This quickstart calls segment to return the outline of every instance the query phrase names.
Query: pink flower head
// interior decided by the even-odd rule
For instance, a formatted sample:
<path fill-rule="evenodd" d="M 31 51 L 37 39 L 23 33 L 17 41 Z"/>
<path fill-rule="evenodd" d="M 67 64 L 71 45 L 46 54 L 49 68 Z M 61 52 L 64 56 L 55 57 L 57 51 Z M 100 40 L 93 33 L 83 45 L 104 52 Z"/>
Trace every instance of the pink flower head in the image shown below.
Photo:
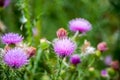
<path fill-rule="evenodd" d="M 24 38 L 20 35 L 16 33 L 8 33 L 4 35 L 1 37 L 3 43 L 6 44 L 15 44 L 21 42 L 23 39 Z"/>
<path fill-rule="evenodd" d="M 0 7 L 7 7 L 9 5 L 10 1 L 11 0 L 0 0 Z"/>
<path fill-rule="evenodd" d="M 82 33 L 85 33 L 91 30 L 92 28 L 90 23 L 86 20 L 82 18 L 78 18 L 74 19 L 69 22 L 69 26 L 70 30 L 74 32 L 78 31 Z"/>
<path fill-rule="evenodd" d="M 102 70 L 101 73 L 102 78 L 103 77 L 107 77 L 108 76 L 108 72 L 106 70 Z"/>
<path fill-rule="evenodd" d="M 55 40 L 54 45 L 53 43 L 54 50 L 58 56 L 65 57 L 65 56 L 69 56 L 74 52 L 76 48 L 76 44 L 74 42 L 67 38 L 63 39 L 61 39 Z"/>
<path fill-rule="evenodd" d="M 9 66 L 14 68 L 18 68 L 22 67 L 22 66 L 27 64 L 28 62 L 28 57 L 24 51 L 22 50 L 24 49 L 18 48 L 14 48 L 16 49 L 12 49 L 7 52 L 4 56 L 4 58 L 3 58 L 5 63 Z"/>
<path fill-rule="evenodd" d="M 72 55 L 70 58 L 70 62 L 75 65 L 79 64 L 81 62 L 80 59 L 79 55 L 75 54 L 76 55 Z"/>
<path fill-rule="evenodd" d="M 98 44 L 97 47 L 98 50 L 103 52 L 107 50 L 108 49 L 107 46 L 106 42 L 102 42 Z"/>

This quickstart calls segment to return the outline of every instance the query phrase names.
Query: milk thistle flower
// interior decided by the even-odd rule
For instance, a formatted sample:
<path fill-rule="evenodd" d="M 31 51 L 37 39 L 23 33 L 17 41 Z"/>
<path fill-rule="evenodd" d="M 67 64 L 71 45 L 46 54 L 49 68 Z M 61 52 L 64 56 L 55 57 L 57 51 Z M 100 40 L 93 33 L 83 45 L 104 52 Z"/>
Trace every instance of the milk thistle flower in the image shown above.
<path fill-rule="evenodd" d="M 10 1 L 11 0 L 0 0 L 0 7 L 7 7 L 9 5 Z"/>
<path fill-rule="evenodd" d="M 15 44 L 21 42 L 23 39 L 24 38 L 20 35 L 16 33 L 8 33 L 4 35 L 1 37 L 3 43 L 6 44 Z"/>
<path fill-rule="evenodd" d="M 63 39 L 59 39 L 55 40 L 53 45 L 55 53 L 59 56 L 63 57 L 68 56 L 69 56 L 74 52 L 76 48 L 76 44 L 74 42 L 67 38 Z"/>
<path fill-rule="evenodd" d="M 71 31 L 75 32 L 79 31 L 81 33 L 85 33 L 91 30 L 92 28 L 90 22 L 89 22 L 86 20 L 82 18 L 78 18 L 74 19 L 70 21 L 69 22 L 69 27 Z"/>
<path fill-rule="evenodd" d="M 72 55 L 70 58 L 70 62 L 74 65 L 76 65 L 80 63 L 81 62 L 80 59 L 79 55 L 75 54 L 76 55 Z"/>
<path fill-rule="evenodd" d="M 5 63 L 6 64 L 11 67 L 14 68 L 19 68 L 27 64 L 28 62 L 28 57 L 24 51 L 22 50 L 24 49 L 19 48 L 15 48 L 10 50 L 4 55 L 3 59 Z"/>

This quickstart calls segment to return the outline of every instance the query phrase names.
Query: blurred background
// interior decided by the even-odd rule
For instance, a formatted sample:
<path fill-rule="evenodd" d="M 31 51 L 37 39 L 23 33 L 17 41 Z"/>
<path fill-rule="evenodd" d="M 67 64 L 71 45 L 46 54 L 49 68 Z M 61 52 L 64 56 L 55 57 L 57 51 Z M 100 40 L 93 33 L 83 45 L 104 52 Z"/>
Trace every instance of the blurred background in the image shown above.
<path fill-rule="evenodd" d="M 98 43 L 102 41 L 103 41 L 107 42 L 109 49 L 106 54 L 111 54 L 115 60 L 118 59 L 120 60 L 120 0 L 11 0 L 10 4 L 8 6 L 4 7 L 1 4 L 2 0 L 0 0 L 0 35 L 1 35 L 7 32 L 16 32 L 21 33 L 24 37 L 26 42 L 30 42 L 33 46 L 37 46 L 39 42 L 40 38 L 46 38 L 51 41 L 56 37 L 56 30 L 62 27 L 68 30 L 69 35 L 74 34 L 70 32 L 68 27 L 68 23 L 71 19 L 78 18 L 84 18 L 90 21 L 93 27 L 91 31 L 87 33 L 88 34 L 82 38 L 84 39 L 81 39 L 81 43 L 83 43 L 83 40 L 86 39 L 90 41 L 93 46 L 97 46 Z M 1 47 L 3 46 L 1 45 L 0 45 Z"/>

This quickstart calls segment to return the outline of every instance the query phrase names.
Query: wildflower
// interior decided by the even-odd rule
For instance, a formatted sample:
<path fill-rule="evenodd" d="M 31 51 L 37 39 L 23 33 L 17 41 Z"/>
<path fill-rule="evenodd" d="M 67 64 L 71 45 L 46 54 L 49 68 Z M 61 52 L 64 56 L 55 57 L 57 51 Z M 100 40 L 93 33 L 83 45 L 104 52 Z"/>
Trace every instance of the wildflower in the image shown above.
<path fill-rule="evenodd" d="M 11 0 L 0 0 L 0 7 L 7 7 L 9 5 L 10 1 Z"/>
<path fill-rule="evenodd" d="M 80 59 L 79 55 L 75 54 L 76 55 L 72 55 L 70 58 L 70 62 L 74 65 L 76 65 L 80 63 L 81 62 Z"/>
<path fill-rule="evenodd" d="M 53 45 L 54 49 L 54 50 L 58 56 L 65 57 L 65 56 L 69 56 L 74 52 L 76 48 L 76 44 L 74 42 L 67 38 L 63 39 L 59 39 L 55 40 Z"/>
<path fill-rule="evenodd" d="M 106 65 L 111 65 L 112 59 L 112 57 L 110 55 L 105 57 L 105 61 L 104 61 Z"/>
<path fill-rule="evenodd" d="M 102 78 L 103 77 L 107 77 L 108 76 L 108 72 L 106 70 L 102 70 L 101 73 Z"/>
<path fill-rule="evenodd" d="M 67 36 L 67 31 L 63 28 L 59 28 L 61 29 L 58 29 L 57 33 L 57 37 L 60 39 L 68 37 Z"/>
<path fill-rule="evenodd" d="M 20 35 L 16 33 L 8 33 L 4 35 L 1 37 L 3 43 L 6 44 L 15 44 L 21 42 L 23 39 L 24 38 Z"/>
<path fill-rule="evenodd" d="M 9 66 L 13 68 L 19 68 L 27 64 L 28 62 L 28 57 L 23 50 L 24 49 L 19 48 L 15 48 L 10 50 L 4 55 L 3 59 L 5 63 Z"/>
<path fill-rule="evenodd" d="M 108 49 L 107 46 L 106 42 L 102 42 L 97 45 L 97 49 L 102 52 L 106 51 Z"/>
<path fill-rule="evenodd" d="M 69 23 L 69 27 L 71 31 L 76 32 L 78 31 L 82 33 L 85 33 L 91 30 L 92 28 L 90 23 L 86 20 L 82 18 L 78 18 L 71 20 Z"/>

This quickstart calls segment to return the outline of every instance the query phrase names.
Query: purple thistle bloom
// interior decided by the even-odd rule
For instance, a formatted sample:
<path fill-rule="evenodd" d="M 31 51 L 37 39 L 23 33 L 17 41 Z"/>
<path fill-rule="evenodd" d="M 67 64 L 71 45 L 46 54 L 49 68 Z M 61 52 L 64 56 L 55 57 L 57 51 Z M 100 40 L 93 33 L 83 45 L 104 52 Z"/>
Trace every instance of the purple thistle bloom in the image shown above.
<path fill-rule="evenodd" d="M 86 20 L 82 18 L 78 18 L 71 20 L 69 23 L 69 27 L 71 31 L 76 32 L 78 31 L 82 33 L 85 33 L 91 30 L 92 28 L 90 23 Z"/>
<path fill-rule="evenodd" d="M 81 62 L 80 59 L 79 55 L 75 54 L 76 55 L 72 55 L 70 58 L 70 62 L 75 65 L 79 64 Z"/>
<path fill-rule="evenodd" d="M 102 78 L 103 77 L 107 77 L 108 76 L 108 72 L 106 70 L 102 70 L 101 73 Z"/>
<path fill-rule="evenodd" d="M 21 42 L 23 39 L 24 38 L 20 35 L 16 33 L 8 33 L 4 35 L 1 37 L 3 43 L 8 44 L 15 44 Z"/>
<path fill-rule="evenodd" d="M 0 0 L 0 7 L 7 7 L 9 5 L 10 1 L 11 0 Z"/>
<path fill-rule="evenodd" d="M 63 39 L 59 39 L 55 41 L 53 45 L 54 49 L 54 50 L 58 56 L 65 57 L 65 56 L 69 56 L 74 52 L 76 48 L 76 44 L 74 42 L 67 38 Z"/>
<path fill-rule="evenodd" d="M 106 56 L 104 61 L 106 65 L 111 65 L 112 61 L 112 57 L 109 55 L 110 56 Z"/>
<path fill-rule="evenodd" d="M 16 48 L 14 49 L 9 50 L 6 54 L 5 54 L 3 59 L 5 63 L 9 66 L 14 68 L 18 68 L 22 67 L 22 66 L 27 64 L 28 62 L 28 57 L 24 51 L 22 50 L 24 49 Z"/>

